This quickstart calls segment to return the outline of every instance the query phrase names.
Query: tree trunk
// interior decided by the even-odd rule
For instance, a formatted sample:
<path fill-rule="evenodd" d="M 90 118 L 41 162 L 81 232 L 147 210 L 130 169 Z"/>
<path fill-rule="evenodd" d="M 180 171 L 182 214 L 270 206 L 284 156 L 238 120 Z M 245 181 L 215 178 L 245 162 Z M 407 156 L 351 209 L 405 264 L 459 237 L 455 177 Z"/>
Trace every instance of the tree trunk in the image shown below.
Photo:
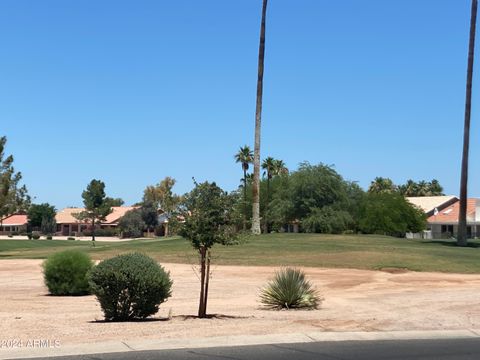
<path fill-rule="evenodd" d="M 255 129 L 254 154 L 254 171 L 252 192 L 253 198 L 252 221 L 252 234 L 261 234 L 260 219 L 260 154 L 261 132 L 261 116 L 262 110 L 263 88 L 264 61 L 265 47 L 265 28 L 267 4 L 267 0 L 263 0 L 260 39 L 259 50 L 258 67 L 257 90 L 256 108 Z"/>
<path fill-rule="evenodd" d="M 467 221 L 466 217 L 467 207 L 467 194 L 468 172 L 469 143 L 470 131 L 471 103 L 474 56 L 477 5 L 477 0 L 472 0 L 471 14 L 470 33 L 468 61 L 467 73 L 466 94 L 465 111 L 464 128 L 463 147 L 461 173 L 460 190 L 460 200 L 459 221 L 457 239 L 457 245 L 461 246 L 465 246 L 468 244 L 467 233 Z"/>
<path fill-rule="evenodd" d="M 202 246 L 199 250 L 200 256 L 200 264 L 201 268 L 200 275 L 201 288 L 200 293 L 200 299 L 199 303 L 198 316 L 199 318 L 203 318 L 206 316 L 204 304 L 205 296 L 205 286 L 206 264 L 206 248 Z"/>
<path fill-rule="evenodd" d="M 246 231 L 247 225 L 247 172 L 245 168 L 244 169 L 244 197 L 243 201 L 244 203 L 243 210 L 244 214 L 243 225 L 243 231 Z"/>
<path fill-rule="evenodd" d="M 92 218 L 92 246 L 95 247 L 95 218 Z"/>
<path fill-rule="evenodd" d="M 209 290 L 209 283 L 210 267 L 211 255 L 209 250 L 207 253 L 207 257 L 206 262 L 207 260 L 206 269 L 206 273 L 205 288 L 204 293 L 203 312 L 205 318 L 207 314 L 208 290 Z"/>

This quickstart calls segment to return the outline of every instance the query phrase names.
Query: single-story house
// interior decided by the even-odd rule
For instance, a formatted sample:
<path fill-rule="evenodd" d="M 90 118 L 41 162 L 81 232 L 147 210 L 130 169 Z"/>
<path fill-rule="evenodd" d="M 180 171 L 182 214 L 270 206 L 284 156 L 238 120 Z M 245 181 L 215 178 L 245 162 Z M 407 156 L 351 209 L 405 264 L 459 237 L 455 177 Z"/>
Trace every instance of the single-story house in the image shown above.
<path fill-rule="evenodd" d="M 457 235 L 458 229 L 460 202 L 457 200 L 456 202 L 443 209 L 434 211 L 434 213 L 428 217 L 427 221 L 428 223 L 428 229 L 431 230 L 433 238 L 445 238 L 454 237 Z M 467 238 L 474 238 L 480 235 L 480 199 L 472 198 L 467 200 Z"/>
<path fill-rule="evenodd" d="M 9 235 L 22 233 L 27 231 L 28 218 L 26 214 L 16 213 L 18 214 L 13 214 L 6 217 L 1 220 L 0 231 L 0 235 Z"/>
<path fill-rule="evenodd" d="M 80 221 L 73 215 L 84 211 L 84 208 L 66 208 L 56 213 L 56 218 L 57 228 L 56 235 L 69 236 L 78 236 L 85 231 L 91 230 L 91 223 L 88 221 Z M 136 208 L 132 206 L 120 206 L 118 207 L 112 207 L 113 211 L 106 218 L 106 220 L 97 225 L 96 228 L 105 229 L 113 229 L 117 227 L 119 221 L 125 214 L 125 213 Z"/>
<path fill-rule="evenodd" d="M 435 211 L 440 211 L 453 204 L 458 201 L 458 197 L 450 195 L 448 196 L 436 196 L 414 197 L 406 197 L 406 200 L 412 204 L 423 210 L 428 217 L 434 214 Z"/>

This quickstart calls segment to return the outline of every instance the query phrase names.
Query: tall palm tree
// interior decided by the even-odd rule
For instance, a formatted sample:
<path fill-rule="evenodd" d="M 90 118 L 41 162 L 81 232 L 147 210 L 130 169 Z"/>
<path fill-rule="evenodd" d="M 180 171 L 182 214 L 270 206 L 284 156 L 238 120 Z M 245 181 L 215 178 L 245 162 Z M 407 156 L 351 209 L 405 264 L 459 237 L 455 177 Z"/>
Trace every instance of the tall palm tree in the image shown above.
<path fill-rule="evenodd" d="M 264 232 L 267 233 L 269 232 L 268 214 L 270 197 L 270 181 L 274 175 L 276 170 L 276 161 L 273 157 L 268 157 L 263 161 L 262 165 L 262 169 L 264 169 L 264 176 L 266 177 L 267 181 L 266 201 L 265 205 L 264 218 Z"/>
<path fill-rule="evenodd" d="M 439 196 L 444 195 L 443 192 L 443 188 L 440 184 L 438 180 L 434 179 L 433 178 L 429 185 L 430 187 L 430 195 L 433 196 Z"/>
<path fill-rule="evenodd" d="M 466 220 L 467 202 L 468 165 L 470 128 L 471 104 L 472 87 L 473 67 L 474 59 L 475 37 L 477 10 L 478 3 L 477 0 L 472 0 L 470 29 L 469 48 L 467 74 L 465 112 L 463 146 L 460 187 L 460 198 L 459 221 L 457 240 L 457 246 L 467 246 L 467 224 Z"/>
<path fill-rule="evenodd" d="M 252 191 L 253 202 L 252 215 L 252 234 L 261 234 L 260 219 L 260 152 L 261 130 L 261 116 L 262 110 L 263 88 L 264 61 L 265 47 L 265 28 L 267 4 L 267 0 L 263 0 L 261 25 L 259 51 L 258 66 L 257 89 L 255 127 L 254 156 L 254 175 Z"/>
<path fill-rule="evenodd" d="M 243 184 L 244 200 L 243 198 L 244 206 L 244 211 L 243 230 L 246 231 L 247 215 L 247 171 L 249 170 L 249 166 L 253 161 L 253 154 L 249 146 L 247 145 L 241 147 L 235 156 L 236 162 L 241 164 L 243 171 Z"/>
<path fill-rule="evenodd" d="M 274 162 L 274 175 L 281 175 L 288 174 L 289 172 L 289 171 L 285 164 L 283 160 L 277 159 Z"/>
<path fill-rule="evenodd" d="M 396 191 L 397 189 L 395 185 L 391 179 L 387 178 L 380 177 L 376 177 L 371 183 L 369 187 L 368 191 L 372 193 L 392 193 Z"/>
<path fill-rule="evenodd" d="M 430 195 L 430 184 L 423 180 L 422 180 L 417 183 L 417 192 L 416 196 L 420 196 L 421 197 Z"/>

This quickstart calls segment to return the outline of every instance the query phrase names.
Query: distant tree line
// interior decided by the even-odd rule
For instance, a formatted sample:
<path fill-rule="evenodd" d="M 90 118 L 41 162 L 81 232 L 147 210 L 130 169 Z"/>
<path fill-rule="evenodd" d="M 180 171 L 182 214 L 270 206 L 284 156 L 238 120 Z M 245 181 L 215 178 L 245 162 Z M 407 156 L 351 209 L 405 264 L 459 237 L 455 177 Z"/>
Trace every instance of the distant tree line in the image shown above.
<path fill-rule="evenodd" d="M 444 194 L 443 189 L 438 180 L 434 179 L 430 181 L 423 181 L 416 182 L 410 179 L 404 184 L 398 185 L 394 184 L 392 180 L 388 178 L 376 177 L 370 184 L 368 191 L 372 193 L 398 193 L 403 196 L 410 197 L 440 196 Z"/>
<path fill-rule="evenodd" d="M 410 181 L 403 186 L 396 186 L 389 179 L 377 178 L 366 193 L 356 182 L 347 181 L 331 166 L 323 164 L 313 165 L 307 162 L 301 163 L 296 171 L 289 172 L 282 161 L 266 158 L 263 163 L 264 175 L 260 185 L 260 209 L 263 232 L 294 230 L 312 233 L 372 233 L 402 236 L 407 232 L 418 232 L 426 228 L 426 215 L 406 200 L 404 196 L 423 196 L 441 194 L 443 189 L 437 181 L 414 183 Z M 237 211 L 246 222 L 252 217 L 251 181 L 245 171 L 244 178 L 237 192 Z M 242 163 L 237 155 L 237 162 Z"/>

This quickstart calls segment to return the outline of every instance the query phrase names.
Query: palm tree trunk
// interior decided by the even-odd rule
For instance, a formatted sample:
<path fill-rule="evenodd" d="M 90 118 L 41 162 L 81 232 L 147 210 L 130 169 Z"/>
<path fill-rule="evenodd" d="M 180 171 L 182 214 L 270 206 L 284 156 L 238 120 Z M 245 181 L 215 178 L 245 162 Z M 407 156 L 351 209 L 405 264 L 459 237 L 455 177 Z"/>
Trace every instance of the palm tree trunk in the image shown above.
<path fill-rule="evenodd" d="M 466 219 L 467 203 L 468 164 L 469 150 L 470 125 L 471 109 L 472 82 L 474 58 L 475 37 L 477 8 L 477 0 L 472 0 L 471 14 L 470 33 L 468 63 L 467 74 L 466 95 L 465 112 L 464 129 L 463 148 L 461 172 L 460 191 L 460 204 L 459 221 L 457 239 L 457 245 L 462 246 L 466 246 L 468 242 L 467 237 L 467 223 Z"/>
<path fill-rule="evenodd" d="M 244 169 L 244 196 L 243 203 L 244 201 L 243 211 L 244 215 L 243 220 L 243 231 L 246 231 L 247 223 L 247 172 L 245 168 Z"/>
<path fill-rule="evenodd" d="M 265 25 L 267 4 L 267 0 L 263 0 L 262 15 L 260 37 L 259 52 L 258 67 L 257 90 L 256 109 L 255 130 L 254 153 L 254 168 L 252 192 L 253 198 L 252 221 L 252 234 L 261 234 L 260 219 L 260 153 L 261 131 L 261 116 L 262 110 L 263 88 L 264 61 L 265 47 Z"/>

